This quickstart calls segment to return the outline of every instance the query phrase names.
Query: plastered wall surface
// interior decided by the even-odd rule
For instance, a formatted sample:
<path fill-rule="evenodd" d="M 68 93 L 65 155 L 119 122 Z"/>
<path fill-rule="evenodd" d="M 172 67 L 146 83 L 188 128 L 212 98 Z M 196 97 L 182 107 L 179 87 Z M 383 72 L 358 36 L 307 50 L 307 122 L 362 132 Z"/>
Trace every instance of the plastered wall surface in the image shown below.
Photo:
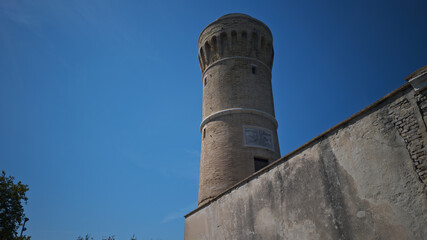
<path fill-rule="evenodd" d="M 415 93 L 410 86 L 406 84 L 378 103 L 322 135 L 291 154 L 279 160 L 262 173 L 255 174 L 210 202 L 200 207 L 185 217 L 185 239 L 324 239 L 426 239 L 427 233 L 426 159 L 424 145 L 427 141 L 423 110 L 425 97 Z"/>

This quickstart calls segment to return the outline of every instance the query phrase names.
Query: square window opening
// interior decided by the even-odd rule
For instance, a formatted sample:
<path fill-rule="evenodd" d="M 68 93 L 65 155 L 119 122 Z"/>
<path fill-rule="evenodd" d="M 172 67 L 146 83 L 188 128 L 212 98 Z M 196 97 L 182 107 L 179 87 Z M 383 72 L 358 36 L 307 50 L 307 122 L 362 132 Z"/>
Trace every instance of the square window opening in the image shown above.
<path fill-rule="evenodd" d="M 252 74 L 256 74 L 256 67 L 254 66 L 252 66 Z"/>
<path fill-rule="evenodd" d="M 256 157 L 254 157 L 254 166 L 255 172 L 256 172 L 267 166 L 269 163 L 267 159 L 260 158 Z"/>

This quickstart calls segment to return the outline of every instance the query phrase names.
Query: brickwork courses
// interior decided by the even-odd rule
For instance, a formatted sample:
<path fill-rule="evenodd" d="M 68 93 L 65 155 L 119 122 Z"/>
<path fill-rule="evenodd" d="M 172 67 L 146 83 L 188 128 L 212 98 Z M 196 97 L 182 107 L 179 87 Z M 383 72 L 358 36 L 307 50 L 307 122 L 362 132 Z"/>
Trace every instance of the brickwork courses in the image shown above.
<path fill-rule="evenodd" d="M 246 15 L 240 14 L 230 14 L 220 18 L 206 27 L 202 32 L 199 39 L 199 62 L 202 73 L 203 95 L 203 120 L 200 128 L 202 135 L 199 192 L 199 205 L 207 202 L 228 188 L 255 172 L 255 158 L 268 164 L 280 158 L 280 152 L 277 134 L 277 122 L 275 117 L 271 81 L 271 71 L 273 60 L 273 49 L 271 32 L 265 24 Z"/>

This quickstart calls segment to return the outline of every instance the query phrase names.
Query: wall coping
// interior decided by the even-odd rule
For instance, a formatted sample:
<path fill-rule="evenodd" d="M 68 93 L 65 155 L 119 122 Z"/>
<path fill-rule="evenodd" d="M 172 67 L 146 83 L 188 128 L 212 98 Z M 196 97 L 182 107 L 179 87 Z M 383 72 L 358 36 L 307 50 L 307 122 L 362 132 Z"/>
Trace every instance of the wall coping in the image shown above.
<path fill-rule="evenodd" d="M 369 105 L 363 109 L 344 120 L 320 134 L 311 140 L 294 150 L 265 167 L 257 172 L 256 172 L 235 184 L 221 193 L 217 196 L 204 203 L 183 217 L 187 218 L 202 209 L 208 206 L 213 202 L 237 188 L 247 183 L 253 179 L 266 172 L 278 165 L 288 160 L 292 157 L 299 153 L 318 142 L 331 133 L 345 126 L 350 122 L 355 119 L 362 116 L 368 112 L 392 97 L 405 90 L 411 86 L 409 82 L 404 84 L 398 88 L 394 90 L 375 102 Z"/>
<path fill-rule="evenodd" d="M 405 80 L 411 84 L 416 92 L 422 91 L 423 90 L 427 88 L 427 66 L 425 66 L 418 69 L 414 72 L 405 78 Z"/>

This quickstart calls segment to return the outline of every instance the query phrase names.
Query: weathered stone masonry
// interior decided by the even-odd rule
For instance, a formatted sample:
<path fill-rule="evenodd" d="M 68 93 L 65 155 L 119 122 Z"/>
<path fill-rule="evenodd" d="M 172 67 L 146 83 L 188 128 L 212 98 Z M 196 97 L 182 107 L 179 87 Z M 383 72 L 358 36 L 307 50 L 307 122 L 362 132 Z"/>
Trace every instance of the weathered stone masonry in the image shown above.
<path fill-rule="evenodd" d="M 427 165 L 425 144 L 423 138 L 423 132 L 425 135 L 425 124 L 421 125 L 416 116 L 416 112 L 418 107 L 423 115 L 427 113 L 422 108 L 426 109 L 427 103 L 427 98 L 420 94 L 415 94 L 415 98 L 418 106 L 412 106 L 408 99 L 404 98 L 400 101 L 390 106 L 388 111 L 391 121 L 398 130 L 400 135 L 404 140 L 409 153 L 414 164 L 414 168 L 418 175 L 420 180 L 424 185 L 424 189 L 427 195 L 427 184 L 426 180 L 427 176 Z"/>
<path fill-rule="evenodd" d="M 427 158 L 426 154 L 425 141 L 427 138 L 427 72 L 427 66 L 421 67 L 404 79 L 409 82 L 415 91 L 414 97 L 417 107 L 414 107 L 419 111 L 411 111 L 414 113 L 409 120 L 407 120 L 406 124 L 400 123 L 399 129 L 407 144 L 408 150 L 410 151 L 411 157 L 414 162 L 414 166 L 420 180 L 424 185 L 424 190 L 427 195 Z M 417 121 L 416 113 L 420 113 L 420 120 Z"/>

